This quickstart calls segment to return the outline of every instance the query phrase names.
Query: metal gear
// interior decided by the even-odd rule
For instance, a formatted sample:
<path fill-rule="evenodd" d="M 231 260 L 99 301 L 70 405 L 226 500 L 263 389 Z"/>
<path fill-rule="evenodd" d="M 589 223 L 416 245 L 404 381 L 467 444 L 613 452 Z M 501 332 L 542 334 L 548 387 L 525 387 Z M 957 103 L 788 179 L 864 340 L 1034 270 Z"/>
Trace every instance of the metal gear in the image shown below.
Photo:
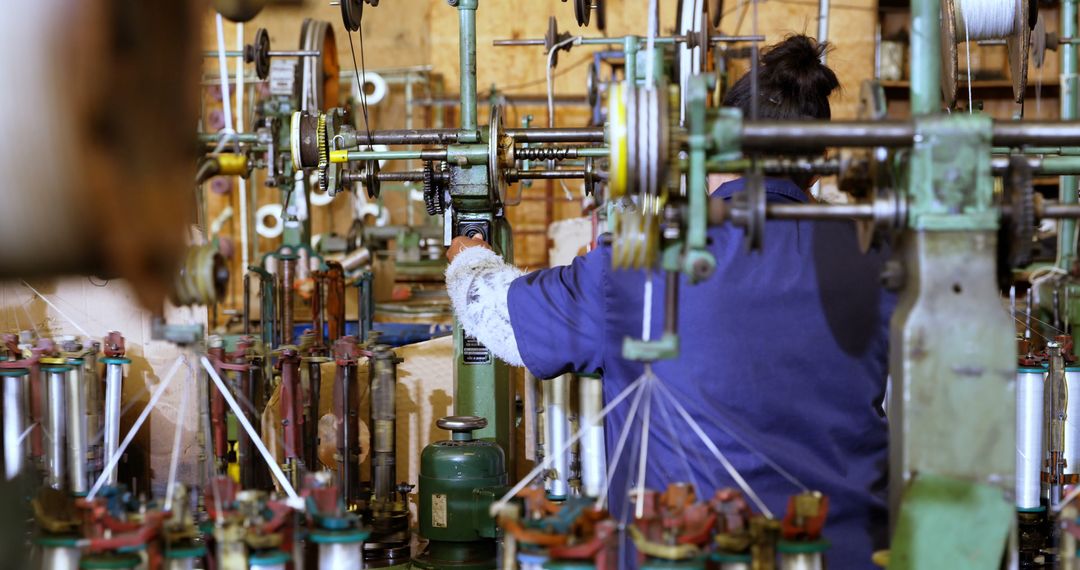
<path fill-rule="evenodd" d="M 440 215 L 444 213 L 445 209 L 443 194 L 443 189 L 435 174 L 434 164 L 430 161 L 424 161 L 424 200 L 427 211 L 429 215 Z"/>
<path fill-rule="evenodd" d="M 1011 282 L 1011 269 L 1028 265 L 1032 262 L 1036 222 L 1035 213 L 1033 175 L 1028 161 L 1023 155 L 1013 155 L 1010 159 L 1008 173 L 1004 180 L 1004 190 L 1001 202 L 1010 207 L 1011 213 L 1000 226 L 998 243 L 999 257 L 999 282 L 1006 288 Z"/>

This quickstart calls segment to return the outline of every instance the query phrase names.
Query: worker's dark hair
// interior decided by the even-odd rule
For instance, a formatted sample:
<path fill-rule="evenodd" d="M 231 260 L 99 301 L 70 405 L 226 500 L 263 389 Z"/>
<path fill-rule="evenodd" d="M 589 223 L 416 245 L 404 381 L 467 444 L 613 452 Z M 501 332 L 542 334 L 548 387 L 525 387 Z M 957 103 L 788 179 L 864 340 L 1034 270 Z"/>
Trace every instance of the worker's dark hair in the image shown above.
<path fill-rule="evenodd" d="M 828 97 L 841 86 L 835 74 L 828 66 L 821 63 L 821 55 L 829 50 L 829 46 L 805 35 L 791 35 L 781 42 L 769 47 L 761 56 L 758 68 L 758 118 L 778 120 L 809 119 L 831 119 L 831 111 Z M 749 118 L 751 111 L 751 76 L 748 72 L 734 84 L 724 98 L 724 106 L 742 108 L 744 117 Z"/>

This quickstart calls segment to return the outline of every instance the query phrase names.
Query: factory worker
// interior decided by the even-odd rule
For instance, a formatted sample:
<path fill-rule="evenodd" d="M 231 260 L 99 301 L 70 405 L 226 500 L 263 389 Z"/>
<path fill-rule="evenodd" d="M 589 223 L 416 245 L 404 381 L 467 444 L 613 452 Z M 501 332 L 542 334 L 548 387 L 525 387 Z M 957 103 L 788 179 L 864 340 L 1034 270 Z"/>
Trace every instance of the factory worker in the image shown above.
<path fill-rule="evenodd" d="M 718 264 L 713 276 L 694 286 L 682 279 L 678 309 L 679 357 L 653 363 L 655 376 L 666 385 L 779 519 L 784 514 L 787 498 L 801 489 L 768 465 L 763 456 L 776 463 L 809 489 L 821 491 L 831 499 L 825 535 L 830 542 L 829 567 L 848 569 L 872 568 L 871 551 L 886 547 L 887 426 L 882 407 L 887 375 L 888 325 L 895 298 L 878 284 L 885 253 L 860 254 L 851 221 L 768 220 L 762 250 L 747 254 L 740 229 L 727 225 L 709 229 L 710 249 Z M 621 358 L 623 339 L 642 337 L 645 279 L 652 278 L 652 339 L 661 338 L 665 283 L 661 273 L 611 270 L 611 246 L 602 245 L 568 265 L 525 274 L 496 255 L 480 240 L 460 236 L 451 244 L 445 282 L 461 325 L 502 359 L 546 379 L 569 371 L 602 373 L 605 401 L 609 401 L 643 374 L 644 364 Z M 834 73 L 819 61 L 824 48 L 808 36 L 793 36 L 763 52 L 760 63 L 758 112 L 761 119 L 830 119 L 829 96 L 840 86 Z M 699 497 L 711 497 L 715 490 L 735 483 L 663 397 L 653 400 L 646 478 L 647 487 L 661 491 L 672 480 L 696 483 Z M 810 179 L 770 178 L 764 183 L 768 202 L 800 203 L 809 201 Z M 612 514 L 619 519 L 627 508 L 625 492 L 638 462 L 626 453 L 615 473 L 610 499 Z M 732 86 L 724 102 L 750 113 L 750 80 L 746 75 Z M 631 406 L 623 404 L 605 419 L 609 455 Z M 742 179 L 722 184 L 712 195 L 725 200 L 744 189 Z"/>

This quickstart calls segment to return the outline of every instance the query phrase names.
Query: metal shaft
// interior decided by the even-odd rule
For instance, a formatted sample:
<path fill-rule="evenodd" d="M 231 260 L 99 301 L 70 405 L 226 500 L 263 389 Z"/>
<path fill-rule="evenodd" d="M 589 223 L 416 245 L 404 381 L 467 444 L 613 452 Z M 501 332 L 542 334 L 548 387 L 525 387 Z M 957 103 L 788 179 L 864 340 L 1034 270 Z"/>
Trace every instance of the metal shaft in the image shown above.
<path fill-rule="evenodd" d="M 67 379 L 66 372 L 61 368 L 47 370 L 47 408 L 48 412 L 47 423 L 48 430 L 46 447 L 47 485 L 59 490 L 64 489 L 66 470 L 65 466 L 66 458 L 66 387 Z"/>
<path fill-rule="evenodd" d="M 27 376 L 15 376 L 0 377 L 3 384 L 3 434 L 5 475 L 8 480 L 13 479 L 25 468 L 27 452 L 27 448 L 21 437 L 26 428 L 26 394 Z"/>
<path fill-rule="evenodd" d="M 66 390 L 67 432 L 67 454 L 69 489 L 74 494 L 85 494 L 88 490 L 87 456 L 86 407 L 82 361 L 74 362 L 74 368 L 67 372 Z"/>
<path fill-rule="evenodd" d="M 240 429 L 237 435 L 237 462 L 239 469 L 241 487 L 245 489 L 257 489 L 258 481 L 255 468 L 257 462 L 262 463 L 256 456 L 257 452 L 246 430 Z M 244 407 L 244 412 L 250 424 L 258 430 L 261 423 L 256 421 L 255 410 L 260 408 L 254 408 L 256 399 L 250 364 L 248 370 L 237 373 L 236 377 L 238 390 L 244 399 L 253 405 Z"/>
<path fill-rule="evenodd" d="M 292 344 L 294 337 L 294 330 L 293 285 L 295 281 L 296 256 L 291 255 L 281 256 L 282 296 L 282 344 Z"/>
<path fill-rule="evenodd" d="M 477 131 L 477 104 L 476 33 L 476 14 L 478 6 L 478 0 L 458 0 L 457 5 L 459 20 L 459 83 L 460 105 L 460 126 L 462 131 L 466 133 L 473 133 Z"/>
<path fill-rule="evenodd" d="M 1045 407 L 1047 431 L 1046 445 L 1047 455 L 1046 471 L 1050 494 L 1050 506 L 1057 506 L 1061 499 L 1064 482 L 1064 443 L 1067 414 L 1067 386 L 1065 380 L 1064 362 L 1060 345 L 1054 341 L 1050 341 L 1046 344 L 1049 355 L 1049 365 L 1045 398 Z"/>
<path fill-rule="evenodd" d="M 400 361 L 390 347 L 381 345 L 374 348 L 371 363 L 370 413 L 372 425 L 371 436 L 371 471 L 372 489 L 375 502 L 393 501 L 396 475 L 395 459 L 396 455 L 396 395 L 397 379 L 396 366 Z"/>
<path fill-rule="evenodd" d="M 106 464 L 114 456 L 117 451 L 119 443 L 120 417 L 122 391 L 124 378 L 123 373 L 123 364 L 117 363 L 106 363 L 105 383 L 104 442 Z M 115 468 L 109 475 L 107 482 L 111 485 L 115 484 L 117 480 L 117 471 Z"/>

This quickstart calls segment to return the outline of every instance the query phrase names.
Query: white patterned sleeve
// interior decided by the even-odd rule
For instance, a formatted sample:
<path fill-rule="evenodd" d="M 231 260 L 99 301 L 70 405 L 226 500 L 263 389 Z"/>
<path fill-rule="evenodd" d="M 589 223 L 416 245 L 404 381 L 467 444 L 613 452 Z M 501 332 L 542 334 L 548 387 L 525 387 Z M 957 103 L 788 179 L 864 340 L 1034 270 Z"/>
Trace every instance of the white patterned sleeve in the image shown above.
<path fill-rule="evenodd" d="M 480 247 L 470 247 L 458 254 L 445 270 L 446 286 L 454 312 L 464 330 L 484 344 L 495 356 L 514 366 L 524 366 L 510 321 L 508 305 L 508 294 L 511 283 L 524 274 L 521 270 L 507 263 L 493 251 Z"/>

